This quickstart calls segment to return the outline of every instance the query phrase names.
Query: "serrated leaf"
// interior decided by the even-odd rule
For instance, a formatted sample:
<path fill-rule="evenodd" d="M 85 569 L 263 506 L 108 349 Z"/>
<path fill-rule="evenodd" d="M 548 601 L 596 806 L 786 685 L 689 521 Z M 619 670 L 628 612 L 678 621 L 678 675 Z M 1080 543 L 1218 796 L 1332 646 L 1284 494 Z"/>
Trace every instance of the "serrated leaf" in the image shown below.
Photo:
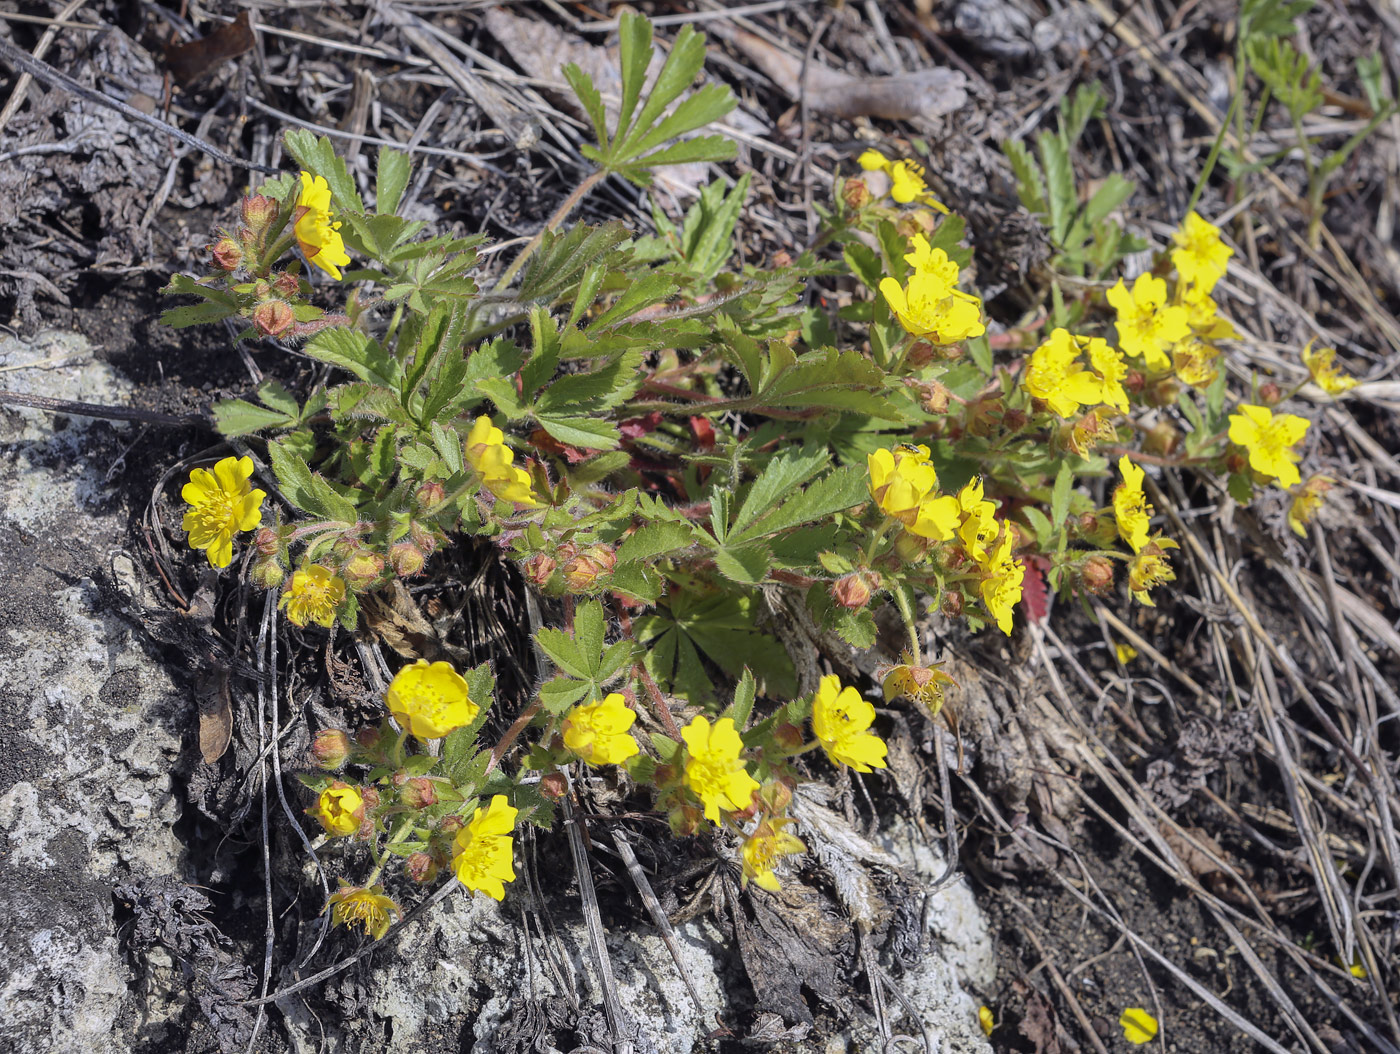
<path fill-rule="evenodd" d="M 551 714 L 560 715 L 588 695 L 592 688 L 591 682 L 584 680 L 575 680 L 561 677 L 550 680 L 540 687 L 541 705 Z"/>
<path fill-rule="evenodd" d="M 756 697 L 756 685 L 751 670 L 745 667 L 736 686 L 733 700 L 722 716 L 731 718 L 736 728 L 742 731 L 747 727 Z"/>
<path fill-rule="evenodd" d="M 361 331 L 344 327 L 331 327 L 316 334 L 304 346 L 305 353 L 314 358 L 346 370 L 362 381 L 370 382 L 392 388 L 396 388 L 399 371 L 396 364 L 388 357 L 378 343 Z"/>
<path fill-rule="evenodd" d="M 1060 136 L 1049 133 L 1042 133 L 1036 138 L 1046 181 L 1050 224 L 1054 241 L 1059 246 L 1065 246 L 1065 237 L 1077 207 L 1075 184 L 1068 148 Z"/>
<path fill-rule="evenodd" d="M 749 486 L 729 528 L 731 532 L 740 533 L 780 501 L 817 474 L 830 460 L 825 450 L 787 452 L 774 457 L 755 480 Z"/>
<path fill-rule="evenodd" d="M 563 75 L 592 123 L 596 142 L 606 150 L 609 141 L 606 124 L 606 113 L 601 96 L 591 77 L 573 62 L 568 62 L 562 68 Z"/>
<path fill-rule="evenodd" d="M 1061 462 L 1057 473 L 1052 492 L 1051 513 L 1051 522 L 1060 527 L 1064 525 L 1068 515 L 1071 492 L 1074 479 L 1074 474 L 1067 462 Z"/>
<path fill-rule="evenodd" d="M 619 221 L 611 221 L 596 228 L 580 223 L 561 234 L 547 232 L 527 265 L 517 296 L 523 302 L 555 297 L 580 277 L 587 266 L 615 248 L 627 237 L 626 227 Z"/>
<path fill-rule="evenodd" d="M 376 171 L 376 210 L 382 214 L 396 213 L 404 190 L 411 176 L 412 166 L 408 155 L 386 146 L 380 146 Z"/>
<path fill-rule="evenodd" d="M 234 316 L 237 312 L 231 306 L 213 301 L 206 301 L 198 304 L 180 306 L 164 310 L 160 317 L 160 324 L 178 329 L 213 323 Z"/>
<path fill-rule="evenodd" d="M 608 421 L 584 418 L 567 418 L 538 414 L 537 419 L 546 432 L 561 443 L 583 449 L 608 450 L 620 446 L 620 434 L 615 425 Z"/>
<path fill-rule="evenodd" d="M 611 306 L 588 325 L 588 332 L 594 332 L 626 318 L 647 307 L 668 300 L 677 290 L 678 286 L 673 277 L 663 272 L 650 272 L 632 282 Z"/>
<path fill-rule="evenodd" d="M 741 532 L 729 536 L 728 543 L 733 544 L 751 540 L 791 528 L 810 521 L 827 518 L 838 512 L 869 500 L 866 484 L 867 468 L 857 465 L 846 465 L 812 484 L 771 513 Z"/>
<path fill-rule="evenodd" d="M 746 585 L 754 585 L 762 582 L 770 566 L 770 556 L 765 546 L 758 545 L 736 549 L 722 548 L 713 551 L 716 567 L 727 579 Z"/>
<path fill-rule="evenodd" d="M 688 548 L 694 543 L 695 531 L 691 525 L 682 521 L 666 520 L 643 525 L 619 546 L 617 552 L 617 564 L 624 564 L 652 560 L 661 555 Z"/>
<path fill-rule="evenodd" d="M 1010 164 L 1016 179 L 1018 197 L 1025 208 L 1033 214 L 1048 217 L 1049 211 L 1043 174 L 1022 140 L 1008 139 L 1002 143 L 1002 149 Z"/>
<path fill-rule="evenodd" d="M 1037 546 L 1042 549 L 1049 549 L 1053 547 L 1053 543 L 1057 530 L 1048 517 L 1038 508 L 1032 505 L 1027 505 L 1022 510 L 1036 535 Z"/>
<path fill-rule="evenodd" d="M 662 594 L 662 581 L 659 573 L 647 565 L 639 562 L 625 563 L 619 562 L 614 569 L 608 583 L 611 591 L 653 605 Z"/>
<path fill-rule="evenodd" d="M 305 129 L 290 129 L 283 134 L 283 141 L 288 152 L 305 169 L 326 179 L 331 191 L 333 203 L 341 210 L 363 213 L 366 209 L 343 159 L 339 156 L 330 140 L 325 137 L 317 137 Z"/>
<path fill-rule="evenodd" d="M 575 615 L 574 626 L 574 637 L 582 657 L 587 665 L 589 677 L 596 677 L 605 638 L 606 622 L 601 605 L 596 601 L 588 601 L 578 605 Z"/>
<path fill-rule="evenodd" d="M 296 418 L 280 411 L 266 408 L 238 399 L 220 401 L 213 406 L 214 424 L 220 434 L 230 437 L 246 435 L 273 428 L 292 427 L 297 423 Z"/>
<path fill-rule="evenodd" d="M 576 642 L 562 631 L 549 628 L 542 628 L 536 632 L 536 640 L 540 647 L 561 670 L 577 678 L 588 679 L 590 675 L 590 664 Z"/>
<path fill-rule="evenodd" d="M 715 180 L 702 189 L 698 200 L 686 213 L 680 232 L 680 254 L 695 275 L 711 281 L 726 265 L 734 254 L 734 231 L 749 190 L 752 174 L 746 171 L 727 194 L 723 181 Z"/>
<path fill-rule="evenodd" d="M 269 456 L 274 472 L 285 495 L 299 508 L 315 516 L 347 523 L 357 523 L 358 516 L 355 504 L 337 493 L 325 479 L 312 473 L 306 462 L 284 441 L 273 441 L 268 444 Z"/>

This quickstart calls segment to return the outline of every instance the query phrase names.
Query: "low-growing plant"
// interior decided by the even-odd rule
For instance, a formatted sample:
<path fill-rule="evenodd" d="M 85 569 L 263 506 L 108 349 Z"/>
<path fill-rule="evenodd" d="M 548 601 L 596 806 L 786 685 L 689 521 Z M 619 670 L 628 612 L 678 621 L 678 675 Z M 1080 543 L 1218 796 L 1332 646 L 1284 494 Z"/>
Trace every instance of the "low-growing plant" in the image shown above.
<path fill-rule="evenodd" d="M 885 699 L 908 698 L 936 716 L 951 680 L 921 649 L 918 621 L 931 609 L 974 629 L 1010 634 L 1020 611 L 1041 617 L 1047 588 L 1070 600 L 1129 593 L 1144 605 L 1171 579 L 1174 542 L 1153 519 L 1144 466 L 1180 464 L 1244 502 L 1260 482 L 1292 488 L 1298 530 L 1314 512 L 1326 482 L 1301 480 L 1296 449 L 1308 422 L 1273 410 L 1283 393 L 1262 389 L 1232 414 L 1217 354 L 1232 330 L 1210 296 L 1231 255 L 1215 227 L 1191 213 L 1154 271 L 1102 291 L 1086 285 L 1059 326 L 1024 352 L 989 342 L 981 301 L 964 287 L 963 223 L 929 198 L 919 166 L 871 152 L 856 178 L 837 179 L 818 243 L 831 251 L 735 267 L 733 241 L 749 182 L 711 184 L 678 224 L 658 213 L 655 235 L 567 222 L 576 194 L 486 293 L 479 288 L 481 238 L 451 238 L 396 214 L 411 162 L 391 149 L 380 152 L 371 206 L 327 140 L 289 131 L 284 143 L 303 171 L 267 182 L 243 202 L 240 222 L 211 246 L 212 272 L 173 278 L 168 291 L 199 299 L 164 316 L 175 327 L 236 319 L 332 368 L 329 383 L 296 395 L 272 381 L 215 409 L 219 429 L 250 452 L 192 472 L 184 528 L 214 567 L 238 566 L 299 626 L 358 626 L 360 597 L 424 574 L 434 553 L 461 537 L 485 538 L 564 614 L 533 636 L 550 669 L 495 743 L 480 741 L 494 697 L 493 670 L 417 660 L 396 673 L 377 725 L 318 733 L 306 782 L 326 836 L 367 842 L 374 866 L 331 897 L 333 918 L 382 936 L 400 910 L 380 881 L 391 858 L 417 883 L 450 868 L 466 887 L 500 899 L 513 876 L 511 832 L 524 820 L 548 828 L 571 769 L 622 769 L 680 836 L 717 828 L 735 839 L 744 880 L 774 890 L 786 859 L 804 850 L 789 810 L 794 788 L 829 764 L 867 773 L 887 763 L 873 704 L 831 675 L 804 697 L 781 639 L 769 630 L 768 599 L 777 591 L 858 650 L 876 646 L 875 609 L 892 602 L 906 627 L 907 652 L 878 673 Z M 682 139 L 733 105 L 723 88 L 684 95 L 703 61 L 703 38 L 685 29 L 647 92 L 651 25 L 624 14 L 621 105 L 611 115 L 584 73 L 567 71 L 599 142 L 584 153 L 599 169 L 645 185 L 656 165 L 726 156 L 721 138 Z M 1072 106 L 1066 131 L 1041 153 L 1052 174 L 1048 212 L 1077 271 L 1120 244 L 1095 205 L 1072 207 L 1058 169 L 1092 105 Z M 295 249 L 332 280 L 329 308 L 288 255 Z M 275 515 L 249 481 L 256 471 L 279 498 Z M 1318 378 L 1337 377 L 1326 352 L 1311 353 Z M 827 283 L 831 298 L 807 298 L 813 283 Z"/>

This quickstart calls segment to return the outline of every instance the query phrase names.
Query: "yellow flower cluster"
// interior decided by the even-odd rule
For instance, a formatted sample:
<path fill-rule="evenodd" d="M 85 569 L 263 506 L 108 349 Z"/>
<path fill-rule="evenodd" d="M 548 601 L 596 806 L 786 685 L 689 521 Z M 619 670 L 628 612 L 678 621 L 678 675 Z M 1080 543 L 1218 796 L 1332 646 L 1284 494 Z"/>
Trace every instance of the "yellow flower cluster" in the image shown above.
<path fill-rule="evenodd" d="M 469 890 L 482 891 L 500 902 L 504 896 L 504 883 L 514 882 L 512 833 L 519 810 L 509 805 L 505 795 L 496 794 L 486 808 L 477 808 L 473 818 L 455 836 L 452 867 L 460 882 Z"/>
<path fill-rule="evenodd" d="M 1008 525 L 1003 525 L 999 540 L 978 563 L 983 575 L 980 591 L 985 606 L 1004 634 L 1011 635 L 1014 607 L 1022 600 L 1024 577 L 1024 565 L 1011 554 L 1014 543 L 1013 529 Z"/>
<path fill-rule="evenodd" d="M 911 240 L 912 250 L 904 259 L 914 268 L 904 286 L 890 276 L 880 282 L 880 291 L 906 331 L 937 344 L 946 345 L 984 334 L 985 326 L 981 320 L 981 302 L 979 298 L 956 288 L 960 270 L 942 249 L 932 248 L 924 236 L 916 233 Z"/>
<path fill-rule="evenodd" d="M 505 444 L 503 431 L 493 425 L 490 418 L 484 415 L 477 418 L 464 443 L 464 455 L 467 462 L 481 477 L 483 486 L 498 498 L 522 505 L 534 505 L 538 503 L 532 490 L 529 473 L 513 464 L 514 452 Z"/>
<path fill-rule="evenodd" d="M 890 196 L 898 205 L 916 203 L 925 205 L 945 214 L 949 211 L 945 205 L 938 201 L 929 193 L 922 166 L 911 160 L 892 160 L 873 148 L 863 152 L 857 160 L 863 171 L 883 171 L 890 179 Z"/>
<path fill-rule="evenodd" d="M 324 566 L 310 563 L 294 572 L 279 601 L 279 608 L 285 608 L 289 620 L 299 627 L 305 627 L 310 621 L 328 628 L 334 623 L 337 611 L 346 598 L 346 586 L 343 579 Z"/>
<path fill-rule="evenodd" d="M 637 716 L 620 693 L 610 693 L 602 700 L 576 706 L 567 714 L 563 723 L 563 738 L 566 747 L 591 766 L 616 765 L 639 753 L 639 745 L 629 731 Z"/>
<path fill-rule="evenodd" d="M 326 178 L 301 171 L 301 188 L 294 218 L 294 235 L 302 252 L 308 261 L 337 281 L 342 278 L 341 269 L 351 263 L 339 231 L 342 224 L 331 219 L 331 191 Z"/>
<path fill-rule="evenodd" d="M 234 534 L 251 530 L 261 524 L 262 506 L 266 494 L 263 490 L 251 488 L 248 482 L 255 468 L 251 457 L 227 457 L 216 463 L 213 469 L 195 468 L 181 491 L 182 498 L 191 507 L 184 515 L 182 524 L 192 548 L 205 550 L 210 566 L 218 568 L 227 567 L 232 560 L 232 538 Z"/>
<path fill-rule="evenodd" d="M 396 673 L 386 693 L 387 707 L 400 724 L 413 735 L 425 740 L 442 738 L 454 730 L 472 724 L 481 708 L 470 697 L 467 683 L 449 663 L 441 661 L 430 663 L 422 658 Z"/>
<path fill-rule="evenodd" d="M 1028 393 L 1045 403 L 1061 418 L 1070 418 L 1083 406 L 1107 405 L 1126 413 L 1129 407 L 1127 395 L 1122 385 L 1127 368 L 1120 354 L 1103 339 L 1077 336 L 1062 328 L 1055 328 L 1046 341 L 1031 354 L 1022 383 Z M 1086 352 L 1088 357 L 1088 369 L 1079 359 Z"/>
<path fill-rule="evenodd" d="M 813 701 L 811 718 L 813 734 L 834 764 L 845 764 L 860 772 L 869 772 L 874 768 L 884 768 L 887 746 L 880 737 L 868 731 L 875 718 L 874 707 L 851 686 L 842 687 L 838 675 L 829 675 L 822 678 Z"/>
<path fill-rule="evenodd" d="M 712 725 L 705 716 L 697 715 L 680 731 L 687 749 L 684 771 L 684 783 L 702 801 L 705 818 L 718 825 L 721 811 L 739 812 L 748 808 L 759 785 L 749 774 L 743 759 L 744 744 L 731 718 L 721 718 Z"/>
<path fill-rule="evenodd" d="M 927 446 L 904 444 L 891 450 L 883 449 L 868 455 L 869 485 L 870 493 L 880 510 L 919 537 L 936 540 L 946 540 L 953 537 L 960 517 L 956 498 L 937 495 L 938 478 Z"/>
<path fill-rule="evenodd" d="M 1118 463 L 1123 482 L 1115 489 L 1112 499 L 1113 509 L 1119 535 L 1135 554 L 1129 568 L 1129 584 L 1135 598 L 1146 606 L 1155 606 L 1149 592 L 1152 587 L 1175 579 L 1166 550 L 1178 547 L 1176 543 L 1160 534 L 1153 536 L 1150 531 L 1150 520 L 1154 511 L 1143 490 L 1144 471 L 1125 454 Z"/>

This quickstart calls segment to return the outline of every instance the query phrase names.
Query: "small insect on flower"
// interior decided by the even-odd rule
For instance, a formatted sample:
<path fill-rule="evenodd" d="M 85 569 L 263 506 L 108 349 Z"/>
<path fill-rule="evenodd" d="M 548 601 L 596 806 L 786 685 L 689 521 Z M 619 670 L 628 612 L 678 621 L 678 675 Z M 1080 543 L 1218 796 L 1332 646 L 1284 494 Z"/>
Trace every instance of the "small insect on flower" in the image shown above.
<path fill-rule="evenodd" d="M 508 804 L 506 796 L 498 794 L 493 797 L 488 807 L 477 809 L 472 820 L 456 833 L 452 868 L 461 882 L 468 890 L 484 892 L 500 902 L 504 896 L 504 883 L 514 882 L 512 835 L 518 810 Z"/>
<path fill-rule="evenodd" d="M 346 598 L 345 582 L 328 568 L 315 564 L 311 564 L 295 571 L 279 602 L 279 607 L 286 610 L 288 619 L 299 627 L 304 627 L 311 621 L 328 629 L 333 623 L 339 608 Z"/>
<path fill-rule="evenodd" d="M 1310 425 L 1306 418 L 1290 414 L 1275 415 L 1268 407 L 1246 404 L 1239 404 L 1240 413 L 1229 416 L 1229 440 L 1247 450 L 1250 467 L 1261 475 L 1276 479 L 1281 487 L 1286 489 L 1299 483 L 1301 478 L 1297 465 L 1302 455 L 1293 448 L 1305 435 Z"/>
<path fill-rule="evenodd" d="M 887 745 L 881 738 L 868 731 L 875 718 L 875 709 L 852 687 L 843 687 L 837 674 L 822 677 L 812 703 L 812 725 L 813 733 L 833 763 L 847 765 L 859 772 L 870 772 L 874 768 L 886 768 Z"/>
<path fill-rule="evenodd" d="M 184 515 L 182 524 L 192 548 L 205 550 L 210 565 L 217 568 L 228 567 L 232 558 L 232 538 L 234 534 L 253 529 L 261 524 L 264 490 L 250 488 L 248 481 L 254 470 L 253 460 L 247 456 L 241 458 L 227 457 L 216 463 L 213 469 L 195 468 L 181 491 L 182 499 L 192 507 Z"/>
<path fill-rule="evenodd" d="M 301 188 L 295 213 L 294 232 L 301 251 L 309 262 L 338 281 L 342 278 L 341 267 L 349 266 L 350 260 L 339 232 L 342 223 L 331 219 L 331 191 L 326 178 L 301 171 Z"/>
<path fill-rule="evenodd" d="M 1150 531 L 1150 520 L 1154 510 L 1147 500 L 1142 487 L 1145 474 L 1143 470 L 1132 462 L 1127 454 L 1120 458 L 1119 467 L 1123 482 L 1115 489 L 1112 500 L 1119 535 L 1136 554 L 1148 543 Z"/>
<path fill-rule="evenodd" d="M 369 887 L 359 887 L 347 884 L 341 879 L 341 888 L 328 899 L 327 906 L 331 911 L 332 926 L 360 924 L 368 935 L 377 940 L 382 939 L 391 927 L 392 917 L 402 915 L 402 911 L 393 899 L 383 895 L 383 887 L 377 884 Z"/>
<path fill-rule="evenodd" d="M 564 745 L 591 766 L 616 765 L 639 753 L 638 743 L 629 731 L 637 716 L 620 693 L 610 693 L 602 700 L 576 706 L 566 715 L 563 725 Z"/>
<path fill-rule="evenodd" d="M 1219 229 L 1192 211 L 1186 217 L 1181 226 L 1173 235 L 1174 248 L 1171 253 L 1171 259 L 1182 281 L 1190 284 L 1207 294 L 1226 272 L 1228 261 L 1234 251 L 1222 242 Z"/>
<path fill-rule="evenodd" d="M 1336 349 L 1328 347 L 1313 349 L 1314 341 L 1310 340 L 1301 353 L 1301 357 L 1314 383 L 1330 395 L 1338 395 L 1356 387 L 1359 381 L 1341 372 L 1335 361 Z"/>
<path fill-rule="evenodd" d="M 1171 364 L 1166 351 L 1173 343 L 1186 337 L 1191 332 L 1187 311 L 1183 306 L 1167 304 L 1166 284 L 1164 280 L 1145 273 L 1139 275 L 1130 291 L 1121 278 L 1107 293 L 1107 300 L 1117 313 L 1118 342 L 1125 355 L 1144 357 L 1148 366 L 1154 369 L 1169 369 Z"/>
<path fill-rule="evenodd" d="M 319 821 L 329 835 L 343 837 L 355 834 L 360 828 L 364 817 L 365 801 L 359 789 L 341 781 L 335 781 L 322 791 L 315 805 L 309 812 Z"/>
<path fill-rule="evenodd" d="M 720 809 L 737 812 L 748 808 L 760 784 L 749 775 L 743 758 L 744 744 L 731 718 L 721 718 L 712 725 L 703 715 L 697 715 L 680 732 L 688 750 L 683 772 L 685 784 L 703 803 L 705 818 L 713 823 L 720 823 Z"/>
<path fill-rule="evenodd" d="M 441 661 L 430 663 L 422 658 L 396 673 L 386 693 L 386 704 L 392 715 L 413 735 L 425 740 L 441 738 L 458 728 L 471 724 L 481 709 L 470 697 L 467 683 L 449 663 Z"/>
<path fill-rule="evenodd" d="M 741 886 L 746 886 L 751 880 L 760 887 L 770 892 L 778 892 L 781 886 L 774 869 L 784 857 L 805 852 L 805 843 L 784 829 L 794 821 L 785 817 L 764 819 L 746 839 L 741 848 L 742 871 Z"/>
<path fill-rule="evenodd" d="M 1136 1045 L 1146 1044 L 1157 1036 L 1159 1028 L 1157 1020 L 1143 1008 L 1128 1008 L 1123 1011 L 1119 1022 L 1124 1031 L 1125 1039 Z"/>

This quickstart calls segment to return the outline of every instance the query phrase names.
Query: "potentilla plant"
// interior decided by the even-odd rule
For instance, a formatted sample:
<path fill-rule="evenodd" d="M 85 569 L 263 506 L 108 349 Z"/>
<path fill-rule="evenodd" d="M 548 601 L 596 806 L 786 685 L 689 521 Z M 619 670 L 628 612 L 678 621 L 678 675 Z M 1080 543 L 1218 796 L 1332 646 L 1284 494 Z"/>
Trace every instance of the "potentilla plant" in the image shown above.
<path fill-rule="evenodd" d="M 195 469 L 183 491 L 187 540 L 217 568 L 239 568 L 299 627 L 358 627 L 359 599 L 397 581 L 421 578 L 434 551 L 464 535 L 490 540 L 542 594 L 561 599 L 566 622 L 534 633 L 552 669 L 497 742 L 480 742 L 495 696 L 493 671 L 418 660 L 393 677 L 378 725 L 320 731 L 313 743 L 310 814 L 330 839 L 365 843 L 373 864 L 330 897 L 332 918 L 382 937 L 401 910 L 383 886 L 389 864 L 418 884 L 450 871 L 466 888 L 500 899 L 515 877 L 512 835 L 524 821 L 549 828 L 566 773 L 622 775 L 648 794 L 677 837 L 718 830 L 735 850 L 744 883 L 773 891 L 805 844 L 789 810 L 795 786 L 840 766 L 867 774 L 887 764 L 872 701 L 831 675 L 799 698 L 792 660 L 762 625 L 764 591 L 788 590 L 819 625 L 861 650 L 876 645 L 875 607 L 893 602 L 908 629 L 908 651 L 878 671 L 885 700 L 904 698 L 937 715 L 952 680 L 921 652 L 916 622 L 929 607 L 978 630 L 1012 633 L 1030 573 L 1067 597 L 1130 595 L 1144 605 L 1173 580 L 1173 541 L 1156 525 L 1144 466 L 1187 465 L 1246 502 L 1260 482 L 1292 489 L 1295 530 L 1317 512 L 1327 481 L 1300 477 L 1298 448 L 1308 421 L 1274 410 L 1285 396 L 1267 385 L 1229 412 L 1219 344 L 1234 333 L 1210 296 L 1231 256 L 1215 227 L 1192 212 L 1153 271 L 1055 307 L 1048 333 L 997 361 L 980 300 L 967 286 L 963 222 L 932 197 L 919 163 L 870 150 L 836 187 L 817 243 L 832 252 L 733 268 L 733 235 L 749 182 L 711 184 L 678 226 L 657 210 L 657 235 L 567 222 L 576 200 L 608 174 L 645 186 L 658 166 L 731 157 L 728 141 L 696 133 L 734 105 L 729 90 L 710 85 L 686 95 L 704 60 L 703 37 L 685 28 L 650 86 L 651 24 L 630 12 L 621 18 L 622 101 L 612 114 L 581 70 L 564 70 L 597 135 L 585 154 L 597 169 L 487 292 L 478 287 L 480 238 L 452 238 L 396 214 L 412 170 L 406 155 L 380 150 L 371 207 L 329 141 L 295 130 L 284 141 L 301 170 L 261 185 L 210 249 L 210 273 L 174 276 L 168 291 L 198 298 L 164 316 L 175 327 L 242 319 L 245 337 L 273 336 L 332 368 L 329 383 L 296 395 L 273 381 L 215 408 L 217 427 L 253 452 Z M 831 314 L 803 298 L 809 279 L 865 290 Z M 1306 350 L 1311 375 L 1330 393 L 1345 385 L 1328 349 Z M 1090 495 L 1099 480 L 1117 482 L 1105 507 Z M 283 502 L 274 515 L 265 506 L 273 482 Z M 325 278 L 314 288 L 296 256 Z"/>

